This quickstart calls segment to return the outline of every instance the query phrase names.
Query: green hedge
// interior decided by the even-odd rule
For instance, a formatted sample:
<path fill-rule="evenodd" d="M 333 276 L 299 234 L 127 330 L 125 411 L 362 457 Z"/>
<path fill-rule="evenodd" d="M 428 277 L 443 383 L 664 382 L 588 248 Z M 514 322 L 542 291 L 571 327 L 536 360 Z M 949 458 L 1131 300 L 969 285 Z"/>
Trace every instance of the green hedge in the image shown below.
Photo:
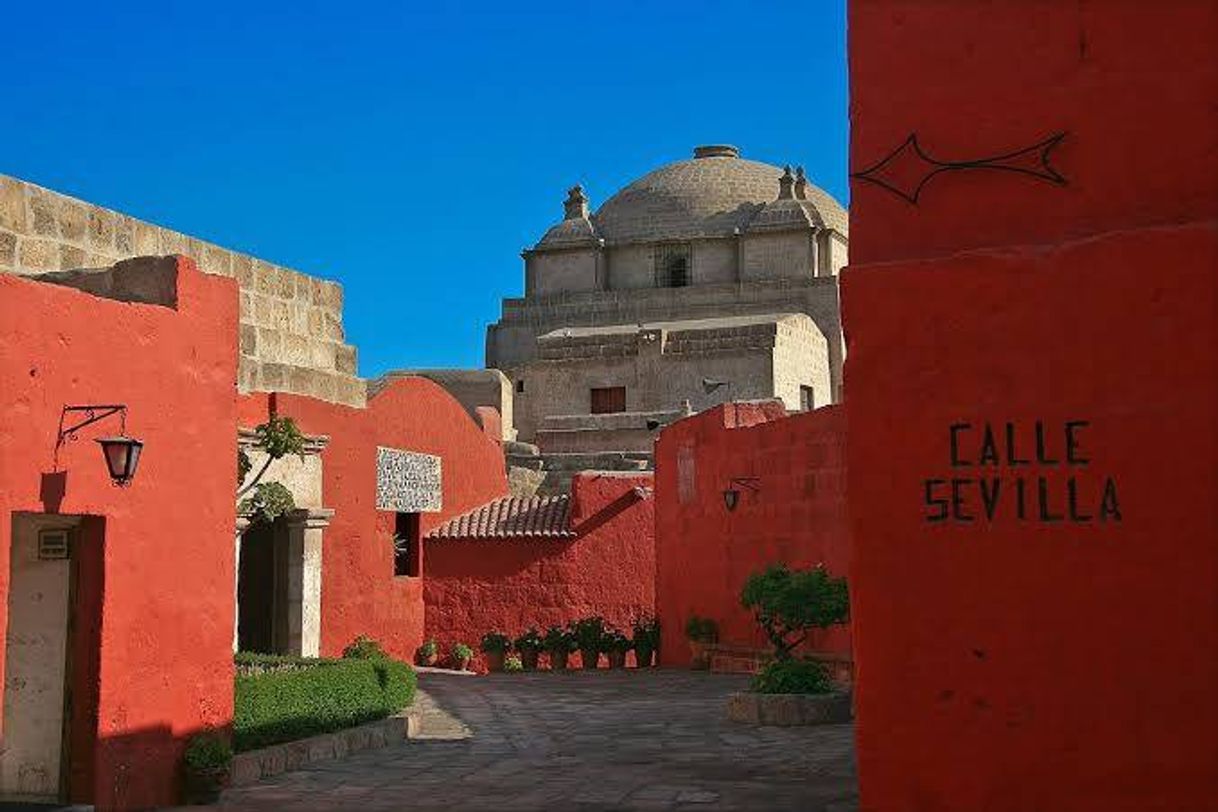
<path fill-rule="evenodd" d="M 414 671 L 407 664 L 387 659 L 314 660 L 308 666 L 296 659 L 290 668 L 237 676 L 235 689 L 234 748 L 239 752 L 346 728 L 386 717 L 403 709 L 413 701 L 416 679 Z"/>
<path fill-rule="evenodd" d="M 238 675 L 245 676 L 269 672 L 292 671 L 316 667 L 322 664 L 337 662 L 336 660 L 323 658 L 314 658 L 246 652 L 239 652 L 234 655 L 234 661 Z"/>

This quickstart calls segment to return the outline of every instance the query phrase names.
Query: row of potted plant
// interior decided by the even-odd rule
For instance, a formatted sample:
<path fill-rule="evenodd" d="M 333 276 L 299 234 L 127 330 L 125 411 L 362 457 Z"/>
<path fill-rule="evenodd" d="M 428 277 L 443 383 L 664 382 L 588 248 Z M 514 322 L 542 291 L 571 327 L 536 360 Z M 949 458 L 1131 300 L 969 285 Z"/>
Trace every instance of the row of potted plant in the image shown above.
<path fill-rule="evenodd" d="M 448 665 L 457 670 L 466 671 L 474 653 L 472 648 L 463 642 L 457 642 L 450 647 L 446 660 Z M 416 663 L 421 666 L 432 667 L 439 665 L 441 660 L 439 643 L 433 639 L 429 639 L 416 649 Z"/>
<path fill-rule="evenodd" d="M 583 669 L 597 669 L 602 653 L 611 669 L 624 667 L 628 651 L 635 650 L 637 667 L 652 667 L 659 644 L 659 624 L 656 618 L 646 615 L 634 620 L 629 636 L 599 616 L 583 617 L 564 626 L 552 625 L 543 633 L 536 627 L 531 627 L 514 639 L 502 632 L 492 631 L 485 634 L 480 645 L 490 671 L 536 670 L 542 652 L 547 653 L 550 670 L 567 669 L 571 653 L 579 650 Z"/>

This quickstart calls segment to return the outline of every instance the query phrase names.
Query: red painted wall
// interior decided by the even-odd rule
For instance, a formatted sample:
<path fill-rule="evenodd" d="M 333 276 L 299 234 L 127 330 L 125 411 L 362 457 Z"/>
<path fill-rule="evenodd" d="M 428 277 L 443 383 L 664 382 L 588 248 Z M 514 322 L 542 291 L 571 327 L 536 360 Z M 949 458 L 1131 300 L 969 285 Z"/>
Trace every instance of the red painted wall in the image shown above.
<path fill-rule="evenodd" d="M 476 650 L 483 634 L 494 629 L 515 636 L 533 624 L 542 629 L 590 615 L 601 615 L 630 634 L 630 622 L 641 613 L 655 613 L 654 499 L 649 495 L 639 498 L 634 489 L 652 487 L 651 475 L 624 475 L 589 472 L 576 475 L 572 484 L 572 525 L 580 535 L 573 540 L 483 539 L 426 541 L 424 597 L 428 638 L 436 638 L 445 654 L 455 642 L 464 642 Z"/>
<path fill-rule="evenodd" d="M 688 665 L 690 654 L 684 634 L 685 621 L 694 614 L 714 619 L 719 625 L 721 643 L 764 648 L 768 646 L 752 615 L 739 604 L 740 590 L 749 575 L 777 562 L 804 567 L 823 563 L 833 574 L 846 575 L 851 561 L 845 504 L 845 418 L 839 406 L 788 416 L 780 402 L 728 404 L 687 418 L 664 429 L 656 445 L 656 484 L 657 610 L 663 629 L 661 660 L 667 665 Z M 850 637 L 846 627 L 813 633 L 805 648 L 835 653 L 850 653 Z M 756 492 L 740 486 L 740 499 L 735 511 L 727 511 L 722 494 L 732 478 L 756 478 Z"/>
<path fill-rule="evenodd" d="M 1025 145 L 1054 130 L 1069 132 L 1052 161 L 1069 181 L 1064 188 L 1019 175 L 977 171 L 943 174 L 930 182 L 916 207 L 858 180 L 852 185 L 852 265 L 842 276 L 847 362 L 850 510 L 855 543 L 853 577 L 858 764 L 864 810 L 962 810 L 1076 812 L 1218 809 L 1218 506 L 1218 429 L 1218 192 L 1218 59 L 1218 8 L 1200 3 L 987 4 L 855 2 L 851 2 L 852 168 L 861 170 L 915 129 L 938 158 L 978 157 Z"/>
<path fill-rule="evenodd" d="M 331 441 L 322 454 L 324 504 L 336 512 L 324 534 L 322 574 L 322 655 L 336 655 L 358 635 L 367 634 L 379 640 L 391 654 L 409 660 L 423 638 L 423 583 L 429 575 L 429 563 L 424 555 L 421 578 L 394 577 L 392 543 L 395 514 L 376 510 L 376 448 L 380 446 L 438 455 L 442 460 L 442 512 L 421 514 L 422 533 L 450 518 L 507 493 L 502 448 L 473 423 L 460 405 L 441 386 L 420 377 L 395 380 L 371 399 L 363 410 L 285 394 L 275 395 L 279 415 L 292 417 L 304 433 L 329 435 Z M 251 395 L 241 400 L 241 423 L 250 427 L 266 420 L 269 406 L 268 395 Z"/>
<path fill-rule="evenodd" d="M 237 291 L 234 280 L 199 274 L 189 260 L 179 259 L 177 309 L 109 301 L 66 288 L 0 274 L 0 544 L 0 625 L 6 625 L 12 518 L 14 510 L 104 516 L 104 542 L 93 533 L 81 534 L 89 557 L 100 554 L 105 577 L 97 659 L 101 681 L 75 680 L 76 697 L 95 696 L 99 728 L 88 765 L 74 769 L 76 798 L 92 800 L 100 809 L 145 807 L 173 802 L 183 739 L 203 727 L 227 724 L 232 714 L 233 528 Z M 90 428 L 60 452 L 60 470 L 67 473 L 63 501 L 51 512 L 40 497 L 42 473 L 51 472 L 60 410 L 66 404 L 125 403 L 129 408 L 127 430 L 146 443 L 135 481 L 127 488 L 112 487 L 94 437 L 117 433 L 117 419 Z M 96 617 L 78 619 L 96 627 Z"/>

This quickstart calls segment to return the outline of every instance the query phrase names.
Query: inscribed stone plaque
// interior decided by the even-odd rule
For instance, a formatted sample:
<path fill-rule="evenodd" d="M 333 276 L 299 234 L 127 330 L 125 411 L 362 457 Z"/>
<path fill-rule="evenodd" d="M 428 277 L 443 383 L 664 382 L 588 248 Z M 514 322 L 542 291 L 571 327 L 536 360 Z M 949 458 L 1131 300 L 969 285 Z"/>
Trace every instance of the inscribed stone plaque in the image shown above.
<path fill-rule="evenodd" d="M 441 460 L 438 456 L 389 448 L 377 447 L 377 492 L 376 505 L 378 510 L 407 513 L 440 511 L 442 502 L 441 485 Z"/>

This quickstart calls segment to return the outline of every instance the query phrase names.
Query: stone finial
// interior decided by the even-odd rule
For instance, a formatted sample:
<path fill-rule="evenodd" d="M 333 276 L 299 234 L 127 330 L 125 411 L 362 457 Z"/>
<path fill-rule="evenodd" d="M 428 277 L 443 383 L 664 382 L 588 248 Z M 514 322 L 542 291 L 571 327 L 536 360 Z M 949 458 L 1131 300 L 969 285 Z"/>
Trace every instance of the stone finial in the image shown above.
<path fill-rule="evenodd" d="M 588 200 L 582 188 L 582 185 L 577 185 L 568 190 L 568 196 L 564 203 L 565 215 L 565 219 L 569 220 L 576 219 L 586 219 L 588 216 Z"/>
<path fill-rule="evenodd" d="M 778 197 L 780 200 L 785 199 L 793 199 L 794 196 L 793 191 L 794 180 L 790 166 L 788 164 L 784 169 L 783 173 L 779 180 L 780 188 Z"/>
<path fill-rule="evenodd" d="M 807 181 L 803 166 L 797 166 L 795 171 L 794 192 L 795 198 L 801 200 L 807 199 Z"/>

